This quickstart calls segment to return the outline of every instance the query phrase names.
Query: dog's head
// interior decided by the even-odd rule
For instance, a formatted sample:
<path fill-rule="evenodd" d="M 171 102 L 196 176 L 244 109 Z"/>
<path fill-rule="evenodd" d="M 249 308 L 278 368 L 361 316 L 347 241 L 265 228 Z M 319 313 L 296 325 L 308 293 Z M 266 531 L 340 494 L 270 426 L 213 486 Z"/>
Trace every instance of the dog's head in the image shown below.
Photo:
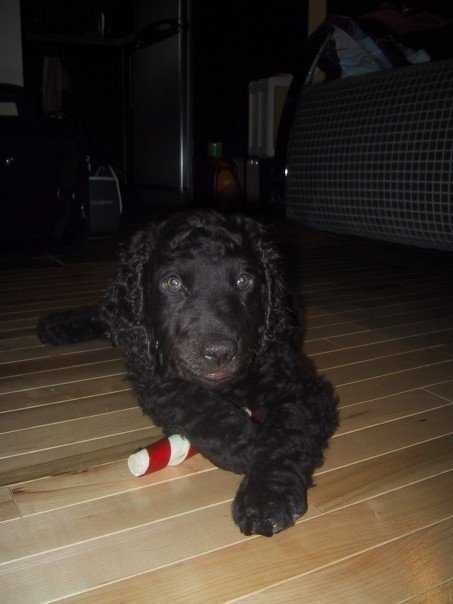
<path fill-rule="evenodd" d="M 122 255 L 118 275 L 109 292 L 104 307 L 104 319 L 108 321 L 114 341 L 149 357 L 148 362 L 156 363 L 166 371 L 214 386 L 236 378 L 249 367 L 256 355 L 288 325 L 288 312 L 278 255 L 266 235 L 265 229 L 253 220 L 202 211 L 177 214 L 163 222 L 137 234 Z"/>

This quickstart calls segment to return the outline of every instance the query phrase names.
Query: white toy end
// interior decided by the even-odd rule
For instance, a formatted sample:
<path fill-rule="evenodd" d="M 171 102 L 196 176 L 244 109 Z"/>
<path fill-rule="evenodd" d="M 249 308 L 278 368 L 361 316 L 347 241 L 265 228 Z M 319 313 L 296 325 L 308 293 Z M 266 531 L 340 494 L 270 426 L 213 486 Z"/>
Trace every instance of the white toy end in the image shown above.
<path fill-rule="evenodd" d="M 133 475 L 137 477 L 141 476 L 145 474 L 149 467 L 150 461 L 150 457 L 148 452 L 146 449 L 142 449 L 137 452 L 129 456 L 128 461 L 128 466 L 129 470 Z"/>

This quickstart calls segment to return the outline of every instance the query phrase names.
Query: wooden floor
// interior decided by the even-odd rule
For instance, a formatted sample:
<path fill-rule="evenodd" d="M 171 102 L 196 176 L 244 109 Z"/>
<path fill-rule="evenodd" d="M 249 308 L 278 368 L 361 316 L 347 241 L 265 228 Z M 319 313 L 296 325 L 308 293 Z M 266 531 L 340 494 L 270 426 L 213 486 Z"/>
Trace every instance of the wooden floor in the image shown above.
<path fill-rule="evenodd" d="M 335 384 L 341 399 L 341 424 L 310 494 L 310 511 L 295 527 L 270 539 L 242 536 L 230 518 L 230 504 L 240 478 L 215 468 L 198 455 L 179 466 L 139 480 L 128 475 L 126 455 L 157 438 L 159 431 L 142 415 L 124 378 L 124 369 L 117 352 L 104 341 L 56 349 L 41 346 L 33 332 L 37 316 L 50 309 L 82 305 L 98 299 L 111 270 L 110 263 L 86 263 L 0 271 L 0 599 L 2 603 L 54 602 L 191 603 L 231 602 L 258 603 L 453 603 L 453 293 L 448 259 L 431 254 L 370 246 L 321 237 L 304 248 L 304 265 L 296 276 L 303 277 L 307 311 L 306 349 Z"/>

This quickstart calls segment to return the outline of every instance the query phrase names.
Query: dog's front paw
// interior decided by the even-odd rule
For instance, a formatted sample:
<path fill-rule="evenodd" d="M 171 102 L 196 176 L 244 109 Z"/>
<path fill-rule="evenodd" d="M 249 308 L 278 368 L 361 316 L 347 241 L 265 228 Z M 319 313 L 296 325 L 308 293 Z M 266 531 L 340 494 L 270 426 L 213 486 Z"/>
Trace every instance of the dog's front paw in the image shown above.
<path fill-rule="evenodd" d="M 298 484 L 291 483 L 285 486 L 280 481 L 264 480 L 258 480 L 245 477 L 240 485 L 233 504 L 233 517 L 242 532 L 247 535 L 258 534 L 269 537 L 293 525 L 298 518 L 307 511 L 307 498 L 305 486 Z"/>

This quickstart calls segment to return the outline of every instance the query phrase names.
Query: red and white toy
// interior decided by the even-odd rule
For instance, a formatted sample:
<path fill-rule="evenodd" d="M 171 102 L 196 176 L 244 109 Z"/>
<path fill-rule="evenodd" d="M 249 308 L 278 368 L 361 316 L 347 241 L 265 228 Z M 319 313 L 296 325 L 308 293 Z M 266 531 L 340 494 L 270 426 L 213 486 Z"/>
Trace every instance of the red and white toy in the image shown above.
<path fill-rule="evenodd" d="M 137 477 L 152 473 L 162 469 L 168 466 L 175 466 L 180 464 L 198 452 L 190 446 L 190 442 L 184 437 L 178 434 L 174 434 L 167 438 L 162 439 L 143 449 L 129 456 L 128 461 L 128 466 L 131 473 Z"/>
<path fill-rule="evenodd" d="M 180 464 L 193 455 L 198 453 L 191 445 L 188 439 L 178 434 L 174 434 L 167 438 L 162 439 L 143 449 L 129 456 L 128 461 L 128 466 L 130 471 L 134 476 L 138 477 L 158 471 L 168 466 L 175 466 Z M 263 420 L 261 412 L 252 412 L 248 409 L 244 407 L 244 411 L 254 420 L 259 422 Z"/>

